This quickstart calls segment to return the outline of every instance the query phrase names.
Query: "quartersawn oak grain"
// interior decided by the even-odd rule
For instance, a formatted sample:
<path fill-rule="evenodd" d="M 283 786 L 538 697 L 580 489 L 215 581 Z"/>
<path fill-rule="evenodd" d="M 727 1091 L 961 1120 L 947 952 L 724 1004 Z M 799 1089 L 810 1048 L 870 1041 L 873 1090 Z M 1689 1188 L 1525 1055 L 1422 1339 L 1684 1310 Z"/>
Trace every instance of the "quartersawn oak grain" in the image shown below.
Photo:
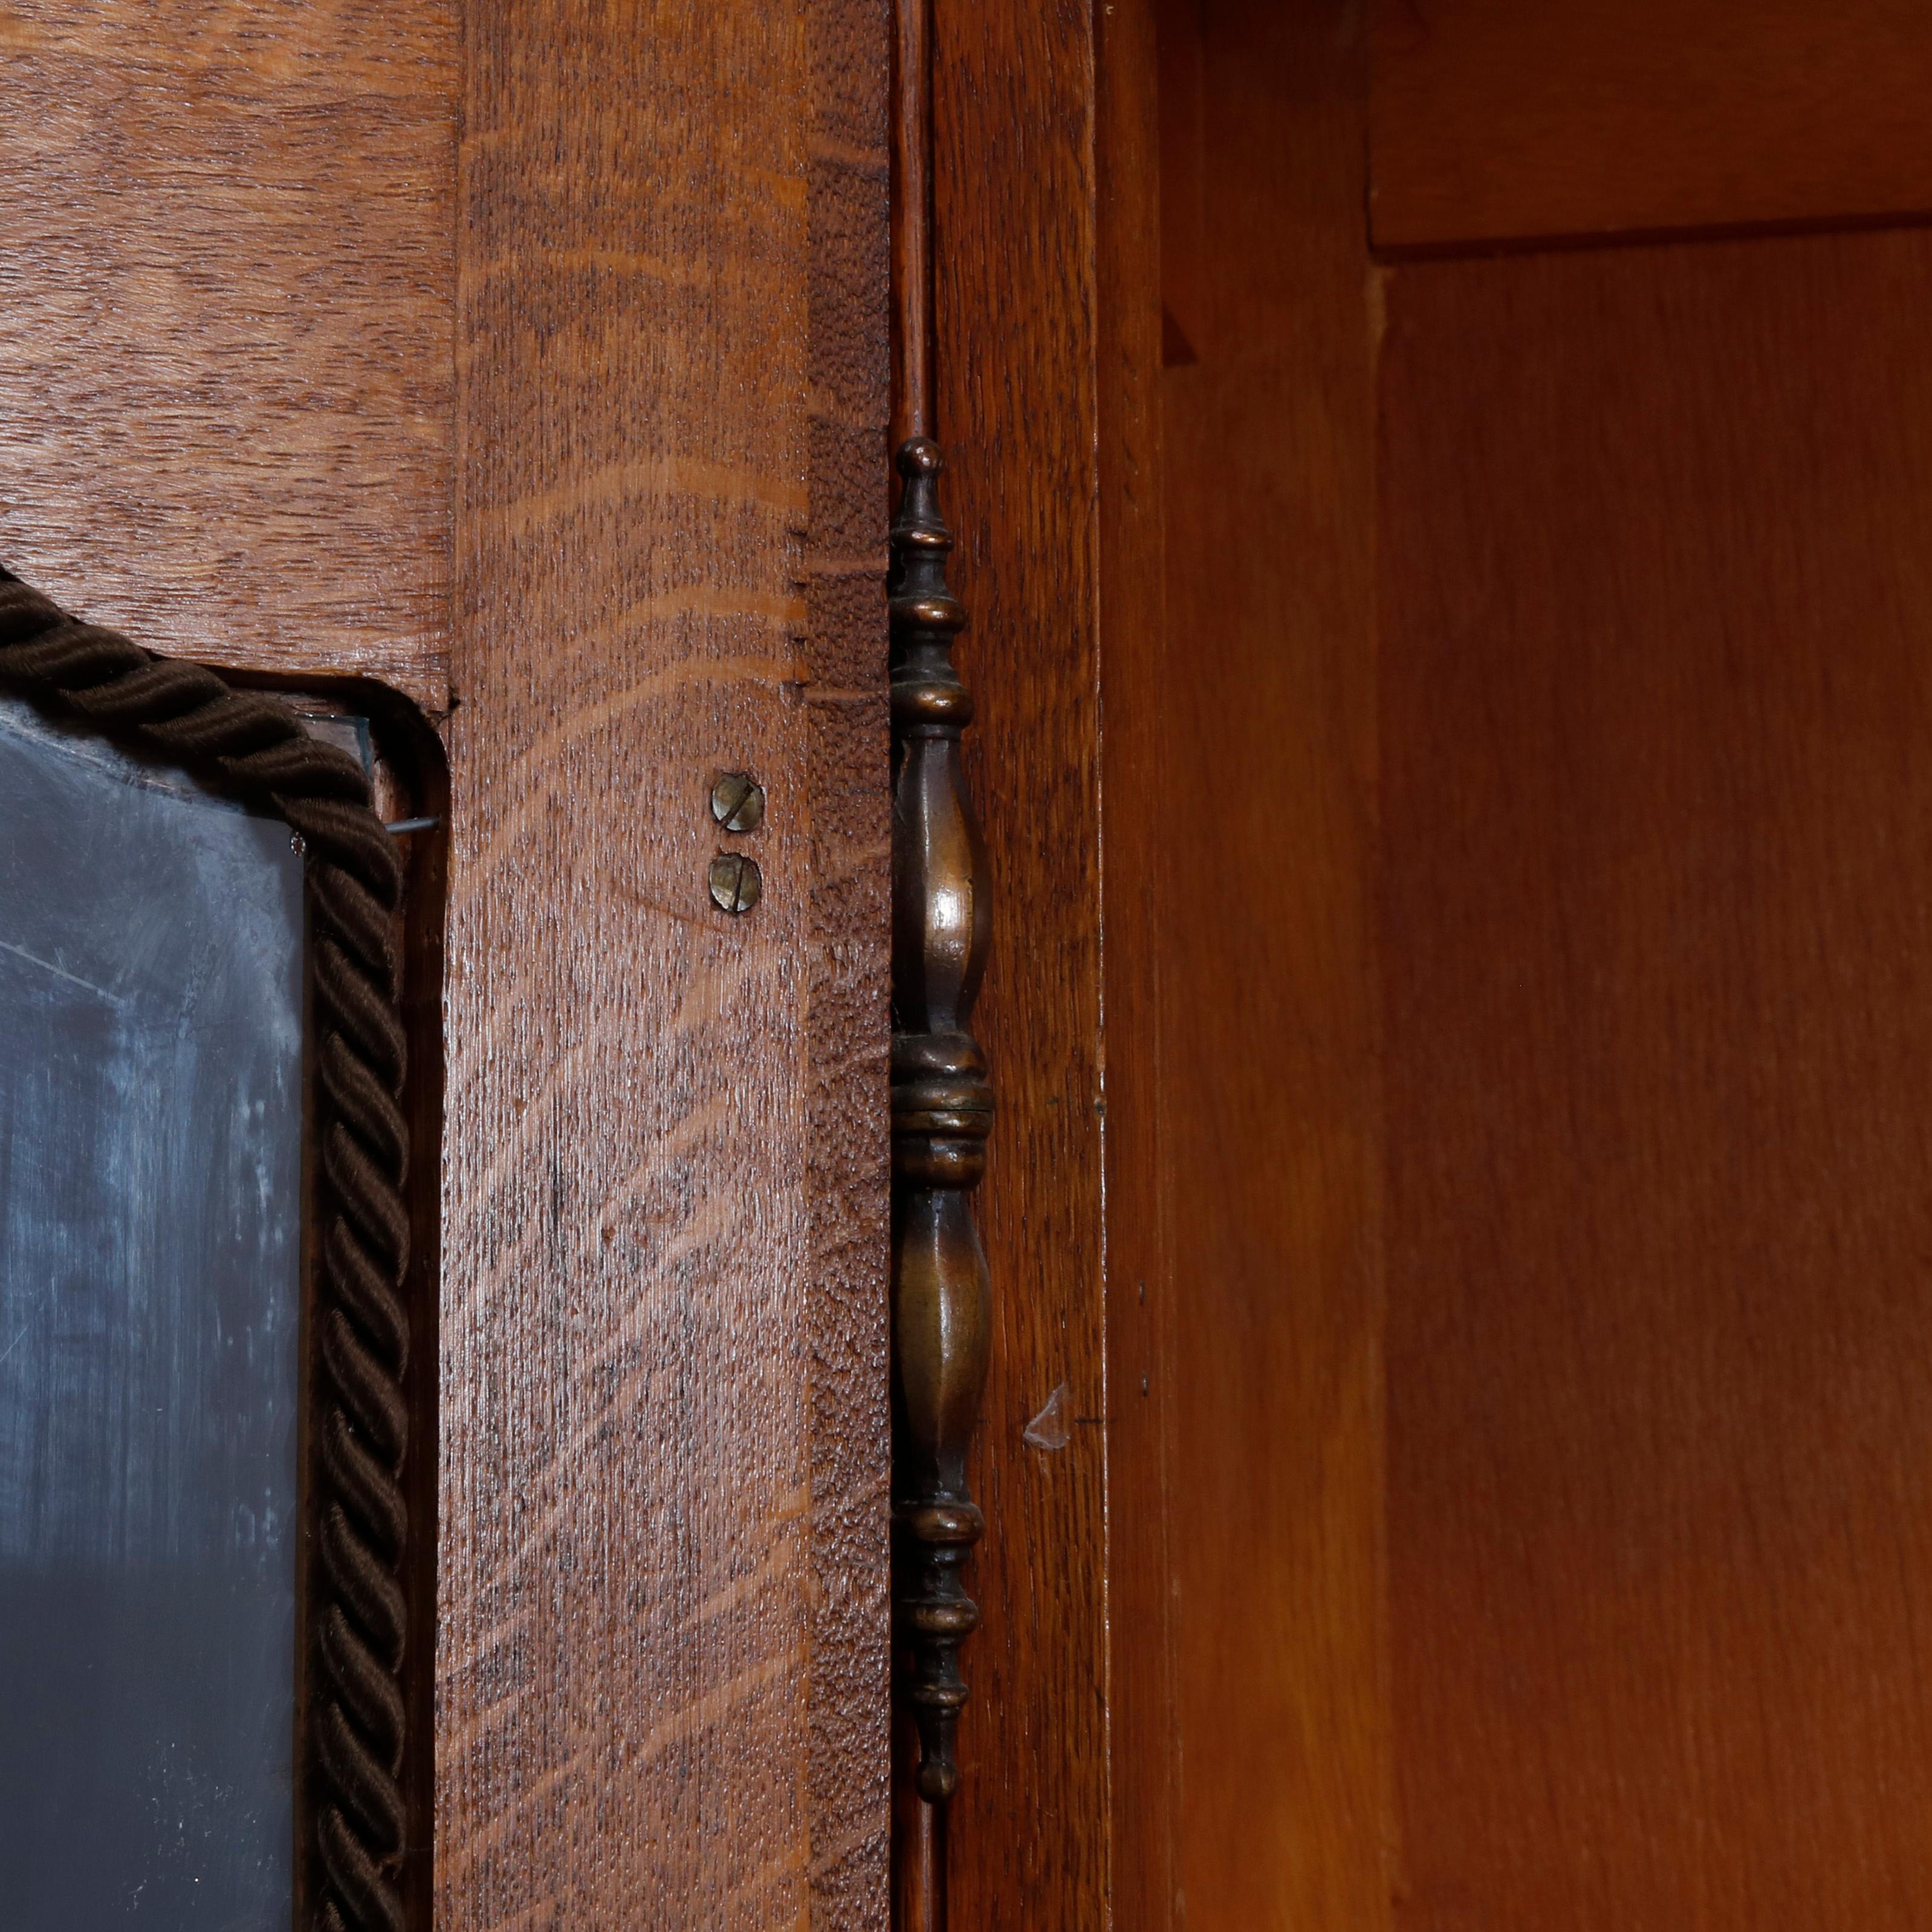
<path fill-rule="evenodd" d="M 1932 1090 L 1932 708 L 1924 532 L 1932 523 L 1932 402 L 1918 320 L 1932 300 L 1932 236 L 1914 231 L 1405 267 L 1394 274 L 1382 369 L 1380 569 L 1389 1212 L 1389 1538 L 1402 1927 L 1520 1932 L 1654 1926 L 1905 1932 L 1932 1899 L 1932 1714 L 1922 1667 L 1932 1635 L 1932 1211 L 1927 1094 Z"/>
<path fill-rule="evenodd" d="M 808 242 L 806 634 L 813 679 L 805 691 L 812 854 L 806 1022 L 807 1216 L 812 1244 L 808 1448 L 812 1504 L 809 1759 L 812 1923 L 815 1932 L 881 1932 L 886 1924 L 890 1791 L 887 1144 L 890 837 L 884 601 L 888 362 L 887 0 L 812 0 L 807 16 L 810 90 L 806 170 Z"/>
<path fill-rule="evenodd" d="M 254 0 L 217 10 L 39 3 L 0 11 L 13 108 L 0 147 L 10 233 L 0 252 L 0 555 L 82 608 L 160 647 L 256 670 L 380 676 L 444 718 L 450 773 L 416 802 L 449 819 L 435 1889 L 444 1928 L 578 1924 L 878 1927 L 886 1887 L 886 959 L 884 14 L 878 0 L 815 0 L 800 10 L 481 5 L 432 4 Z M 764 902 L 730 922 L 706 895 L 712 779 L 742 766 L 766 784 Z M 418 838 L 428 906 L 440 894 L 445 854 Z M 432 961 L 440 934 L 413 929 L 412 959 Z"/>
<path fill-rule="evenodd" d="M 877 604 L 884 393 L 883 42 L 870 10 L 484 4 L 468 9 L 462 208 L 448 1101 L 443 1307 L 445 1394 L 439 1924 L 446 1932 L 627 1923 L 710 1928 L 876 1924 L 884 1898 L 884 1310 L 883 633 Z M 734 921 L 708 902 L 710 783 L 720 770 L 748 769 L 767 788 L 758 909 Z"/>
<path fill-rule="evenodd" d="M 0 556 L 64 604 L 160 650 L 251 668 L 378 676 L 438 712 L 446 694 L 454 268 L 451 242 L 458 35 L 453 0 L 257 0 L 212 9 L 180 0 L 15 0 L 0 10 L 8 107 L 0 133 Z"/>

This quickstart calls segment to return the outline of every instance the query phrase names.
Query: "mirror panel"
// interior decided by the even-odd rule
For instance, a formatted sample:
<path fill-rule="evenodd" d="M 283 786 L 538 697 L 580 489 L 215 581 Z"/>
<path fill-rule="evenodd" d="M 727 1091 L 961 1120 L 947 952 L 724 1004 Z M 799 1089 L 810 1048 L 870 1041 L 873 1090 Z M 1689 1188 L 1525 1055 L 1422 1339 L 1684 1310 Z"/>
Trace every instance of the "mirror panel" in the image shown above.
<path fill-rule="evenodd" d="M 0 700 L 0 1889 L 8 1922 L 31 1928 L 134 1923 L 163 1932 L 292 1923 L 302 1197 L 304 880 L 286 826 Z"/>

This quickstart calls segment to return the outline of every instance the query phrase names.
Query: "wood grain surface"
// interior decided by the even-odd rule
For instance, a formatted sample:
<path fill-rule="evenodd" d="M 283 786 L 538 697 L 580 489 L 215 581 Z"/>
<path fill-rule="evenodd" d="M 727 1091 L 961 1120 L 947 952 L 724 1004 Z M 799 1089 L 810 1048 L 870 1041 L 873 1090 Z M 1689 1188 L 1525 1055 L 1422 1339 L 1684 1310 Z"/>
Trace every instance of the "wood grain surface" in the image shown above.
<path fill-rule="evenodd" d="M 1163 694 L 1172 768 L 1166 826 L 1174 894 L 1161 961 L 1164 1051 L 1162 1126 L 1173 1186 L 1176 1364 L 1172 1546 L 1180 1608 L 1184 1892 L 1190 1924 L 1361 1932 L 1389 1924 L 1383 1848 L 1388 1779 L 1381 1548 L 1382 1374 L 1372 880 L 1375 764 L 1372 352 L 1376 315 L 1363 220 L 1364 49 L 1346 5 L 1214 0 L 1191 10 L 1204 106 L 1190 172 L 1208 182 L 1192 323 L 1198 360 L 1165 374 L 1168 660 Z"/>
<path fill-rule="evenodd" d="M 122 626 L 152 647 L 226 664 L 379 676 L 438 711 L 446 688 L 452 442 L 453 203 L 458 45 L 454 0 L 247 0 L 214 8 L 186 0 L 9 0 L 0 10 L 8 104 L 0 140 L 0 561 L 87 617 Z"/>
<path fill-rule="evenodd" d="M 243 0 L 220 8 L 40 2 L 0 8 L 14 108 L 0 145 L 8 233 L 0 245 L 0 559 L 152 645 L 262 671 L 364 673 L 446 718 L 449 822 L 436 1887 L 441 1928 L 881 1926 L 886 1882 L 885 828 L 885 20 L 883 0 L 813 0 L 796 8 L 475 4 L 440 0 Z M 762 862 L 764 900 L 741 921 L 710 904 L 705 868 L 723 843 Z M 768 789 L 765 827 L 726 840 L 706 803 L 724 770 L 748 769 Z"/>
<path fill-rule="evenodd" d="M 1170 1186 L 1166 1017 L 1163 1006 L 1172 902 L 1170 682 L 1174 662 L 1165 607 L 1164 472 L 1160 384 L 1162 349 L 1160 24 L 1154 0 L 1118 0 L 1099 17 L 1096 44 L 1097 581 L 1100 669 L 1106 1313 L 1107 1572 L 1111 1924 L 1144 1932 L 1175 1927 L 1184 1910 L 1180 1859 L 1180 1765 L 1172 1522 L 1174 1449 L 1174 1228 L 1181 1211 Z"/>
<path fill-rule="evenodd" d="M 1041 9 L 1016 0 L 934 0 L 938 438 L 950 457 L 944 503 L 958 538 L 951 581 L 971 618 L 955 657 L 977 710 L 967 742 L 968 773 L 986 827 L 993 888 L 994 952 L 976 1014 L 999 1104 L 978 1204 L 994 1288 L 993 1355 L 971 1478 L 988 1527 L 965 1579 L 986 1618 L 962 1660 L 974 1696 L 959 1725 L 962 1788 L 951 1804 L 951 1931 L 1084 1932 L 1106 1922 L 1111 1855 L 1108 1798 L 1105 1316 L 1103 1283 L 1095 292 L 1097 249 L 1092 22 L 1085 8 Z"/>
<path fill-rule="evenodd" d="M 806 16 L 810 116 L 806 130 L 808 487 L 805 632 L 812 675 L 804 693 L 808 803 L 812 833 L 805 1046 L 807 1213 L 812 1262 L 808 1306 L 811 1528 L 808 1804 L 812 1932 L 885 1932 L 890 1760 L 888 1622 L 887 1148 L 890 829 L 884 600 L 888 363 L 887 0 L 812 0 Z"/>
<path fill-rule="evenodd" d="M 1932 237 L 1912 232 L 1405 267 L 1394 277 L 1382 375 L 1381 589 L 1390 1271 L 1388 1522 L 1402 1926 L 1420 1932 L 1683 1927 L 1789 1932 L 1919 1927 L 1932 1896 L 1932 1713 L 1923 1664 L 1932 1636 L 1932 947 L 1931 582 L 1932 399 L 1919 320 L 1932 302 Z"/>
<path fill-rule="evenodd" d="M 1363 211 L 1364 56 L 1340 9 L 1117 6 L 1089 50 L 1072 16 L 940 4 L 940 435 L 953 455 L 950 509 L 963 538 L 954 579 L 974 617 L 958 652 L 980 708 L 972 742 L 997 890 L 995 956 L 980 1010 L 1002 1106 L 982 1195 L 999 1324 L 976 1478 L 990 1524 L 973 1582 L 988 1620 L 965 1661 L 976 1694 L 961 1729 L 965 1781 L 950 1827 L 954 1932 L 995 1925 L 1384 1924 L 1388 1773 L 1378 1516 L 1381 1466 L 1372 918 L 1372 322 Z M 1188 217 L 1186 310 L 1198 364 L 1172 370 L 1158 392 L 1155 219 Z M 1204 111 L 1160 116 L 1148 72 L 1179 26 Z M 1198 136 L 1177 194 L 1147 177 L 1155 129 Z"/>
<path fill-rule="evenodd" d="M 1375 0 L 1372 208 L 1374 238 L 1381 246 L 1435 246 L 1532 238 L 1925 215 L 1932 210 L 1932 18 L 1919 0 L 1845 0 L 1826 10 L 1805 0 Z"/>
<path fill-rule="evenodd" d="M 877 1924 L 884 1892 L 883 1301 L 883 640 L 877 602 L 884 371 L 880 24 L 874 10 L 485 4 L 466 10 L 449 1006 L 439 1923 L 443 1931 L 631 1924 L 708 1928 Z M 761 902 L 734 920 L 707 899 L 712 781 L 735 767 L 767 788 L 764 827 L 740 842 L 764 866 Z M 820 1836 L 813 1807 L 836 1790 L 839 1808 Z"/>

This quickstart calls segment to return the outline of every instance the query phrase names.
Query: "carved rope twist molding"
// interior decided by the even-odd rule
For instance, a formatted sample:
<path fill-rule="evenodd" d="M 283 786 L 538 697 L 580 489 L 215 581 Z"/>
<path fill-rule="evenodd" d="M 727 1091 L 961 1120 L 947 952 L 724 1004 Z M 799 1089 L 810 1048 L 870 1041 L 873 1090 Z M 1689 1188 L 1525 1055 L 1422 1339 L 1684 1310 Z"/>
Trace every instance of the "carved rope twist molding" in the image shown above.
<path fill-rule="evenodd" d="M 969 1691 L 958 1666 L 958 1648 L 980 1621 L 959 1574 L 984 1526 L 968 1487 L 965 1466 L 986 1374 L 990 1341 L 990 1284 L 969 1198 L 981 1178 L 994 1104 L 984 1055 L 970 1030 L 973 1005 L 989 950 L 990 923 L 985 853 L 966 789 L 960 747 L 973 705 L 952 664 L 952 644 L 966 617 L 947 587 L 946 566 L 952 542 L 937 505 L 941 452 L 928 438 L 913 436 L 897 452 L 903 494 L 892 532 L 890 705 L 893 728 L 893 1026 L 891 1106 L 895 1191 L 892 1257 L 894 1337 L 900 1401 L 895 1516 L 901 1544 L 895 1608 L 909 1664 L 903 1692 L 920 1733 L 917 1790 L 928 1804 L 944 1804 L 958 1787 L 955 1734 Z"/>
<path fill-rule="evenodd" d="M 38 592 L 0 571 L 0 680 L 26 696 L 57 701 L 110 736 L 160 752 L 174 762 L 218 775 L 236 794 L 274 810 L 302 838 L 311 924 L 311 974 L 320 1022 L 316 1132 L 321 1234 L 314 1332 L 326 1393 L 317 1418 L 319 1575 L 309 1621 L 324 1688 L 310 1712 L 310 1739 L 320 1790 L 312 1807 L 322 1876 L 314 1922 L 323 1932 L 405 1932 L 400 1872 L 406 1826 L 401 1774 L 407 1734 L 401 1676 L 408 1624 L 402 1572 L 408 1532 L 403 1484 L 408 1428 L 403 1380 L 410 1344 L 408 1314 L 400 1291 L 408 1252 L 408 1214 L 402 1195 L 409 1138 L 401 1102 L 405 1058 L 394 932 L 402 878 L 394 842 L 372 808 L 368 778 L 355 759 L 310 737 L 288 708 L 263 695 L 236 691 L 206 667 L 153 656 L 117 633 L 73 619 Z"/>

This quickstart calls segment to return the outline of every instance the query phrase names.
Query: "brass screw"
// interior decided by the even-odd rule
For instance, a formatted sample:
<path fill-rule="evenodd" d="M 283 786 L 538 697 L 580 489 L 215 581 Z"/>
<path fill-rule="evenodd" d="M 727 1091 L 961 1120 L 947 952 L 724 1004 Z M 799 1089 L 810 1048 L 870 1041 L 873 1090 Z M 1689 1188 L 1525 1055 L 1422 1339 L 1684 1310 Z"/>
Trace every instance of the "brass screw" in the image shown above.
<path fill-rule="evenodd" d="M 748 834 L 758 830 L 764 816 L 766 800 L 764 788 L 746 772 L 727 772 L 716 781 L 711 796 L 711 807 L 715 820 L 729 832 Z"/>
<path fill-rule="evenodd" d="M 733 916 L 748 913 L 758 904 L 762 890 L 762 874 L 756 860 L 740 853 L 719 854 L 710 863 L 708 877 L 710 896 L 716 906 Z"/>

